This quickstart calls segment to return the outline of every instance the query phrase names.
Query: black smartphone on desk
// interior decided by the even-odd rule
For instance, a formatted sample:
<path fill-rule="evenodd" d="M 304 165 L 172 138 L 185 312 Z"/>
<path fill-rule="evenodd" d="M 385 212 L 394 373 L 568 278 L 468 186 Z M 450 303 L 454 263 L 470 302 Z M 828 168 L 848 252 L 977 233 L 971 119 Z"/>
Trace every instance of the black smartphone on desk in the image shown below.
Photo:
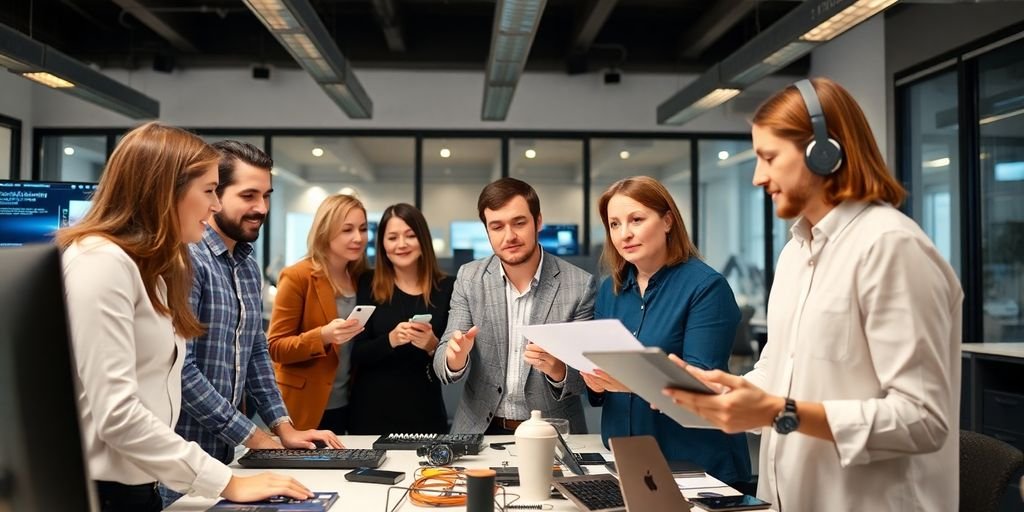
<path fill-rule="evenodd" d="M 380 470 L 369 468 L 357 468 L 345 474 L 346 481 L 365 483 L 375 483 L 389 485 L 394 485 L 406 478 L 404 472 Z"/>
<path fill-rule="evenodd" d="M 690 501 L 710 512 L 725 512 L 755 510 L 767 509 L 771 507 L 770 503 L 749 495 L 735 495 L 733 496 L 703 497 L 689 498 Z"/>

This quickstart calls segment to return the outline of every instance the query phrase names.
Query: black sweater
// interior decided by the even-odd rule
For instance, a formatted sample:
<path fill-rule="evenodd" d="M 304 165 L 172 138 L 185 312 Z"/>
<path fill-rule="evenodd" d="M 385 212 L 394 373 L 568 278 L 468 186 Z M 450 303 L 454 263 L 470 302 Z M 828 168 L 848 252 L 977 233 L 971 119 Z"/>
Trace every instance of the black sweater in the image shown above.
<path fill-rule="evenodd" d="M 362 332 L 354 339 L 352 352 L 353 376 L 350 404 L 349 434 L 359 435 L 409 432 L 448 433 L 447 416 L 442 396 L 440 382 L 433 373 L 431 355 L 409 343 L 392 349 L 388 335 L 398 323 L 407 321 L 415 314 L 430 313 L 434 333 L 439 339 L 446 328 L 454 277 L 445 277 L 431 293 L 431 306 L 427 306 L 420 295 L 413 296 L 405 293 L 396 286 L 390 303 L 379 303 L 372 299 L 372 273 L 368 273 L 360 279 L 358 287 L 358 304 L 374 304 L 376 309 Z"/>

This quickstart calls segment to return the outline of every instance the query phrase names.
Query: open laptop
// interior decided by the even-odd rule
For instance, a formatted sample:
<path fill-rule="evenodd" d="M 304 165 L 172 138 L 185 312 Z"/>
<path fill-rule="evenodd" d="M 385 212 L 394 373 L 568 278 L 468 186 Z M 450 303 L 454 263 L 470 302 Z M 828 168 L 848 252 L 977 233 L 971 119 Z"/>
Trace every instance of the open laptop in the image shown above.
<path fill-rule="evenodd" d="M 590 512 L 675 512 L 691 510 L 692 506 L 683 496 L 655 439 L 649 436 L 610 438 L 610 444 L 618 467 L 620 480 L 609 474 L 556 478 L 553 482 L 554 487 L 564 496 L 582 510 Z"/>

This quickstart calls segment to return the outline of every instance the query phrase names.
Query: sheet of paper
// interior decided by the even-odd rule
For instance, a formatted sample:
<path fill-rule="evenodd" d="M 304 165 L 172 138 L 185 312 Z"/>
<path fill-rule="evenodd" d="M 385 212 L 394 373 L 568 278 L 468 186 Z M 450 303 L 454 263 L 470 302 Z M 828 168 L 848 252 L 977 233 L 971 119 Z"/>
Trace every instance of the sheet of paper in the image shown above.
<path fill-rule="evenodd" d="M 618 319 L 603 319 L 597 320 L 524 326 L 524 336 L 569 366 L 583 372 L 592 373 L 596 366 L 584 356 L 583 352 L 643 349 L 643 345 L 631 334 Z"/>
<path fill-rule="evenodd" d="M 675 480 L 679 488 L 684 490 L 691 489 L 702 489 L 724 487 L 728 488 L 728 485 L 713 477 L 705 475 L 704 476 L 686 477 L 676 477 Z"/>

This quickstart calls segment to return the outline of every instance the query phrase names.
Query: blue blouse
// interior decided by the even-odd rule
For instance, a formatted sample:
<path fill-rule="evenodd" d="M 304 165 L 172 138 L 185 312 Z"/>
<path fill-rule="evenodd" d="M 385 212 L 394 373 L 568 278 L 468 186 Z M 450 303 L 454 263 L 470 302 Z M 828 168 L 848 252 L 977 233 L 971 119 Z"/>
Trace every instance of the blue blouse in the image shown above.
<path fill-rule="evenodd" d="M 727 366 L 740 315 L 732 290 L 723 276 L 697 258 L 691 258 L 686 262 L 661 269 L 652 276 L 642 298 L 636 279 L 636 269 L 630 265 L 628 274 L 618 295 L 613 293 L 613 283 L 610 277 L 603 281 L 596 299 L 595 318 L 617 318 L 646 346 L 659 348 L 701 368 L 728 371 Z M 668 417 L 650 408 L 649 403 L 633 393 L 589 393 L 591 402 L 595 407 L 603 403 L 601 435 L 606 447 L 610 437 L 648 435 L 654 436 L 667 460 L 688 460 L 703 466 L 709 474 L 727 483 L 749 481 L 751 476 L 749 453 L 744 434 L 727 434 L 719 430 L 684 428 Z"/>

